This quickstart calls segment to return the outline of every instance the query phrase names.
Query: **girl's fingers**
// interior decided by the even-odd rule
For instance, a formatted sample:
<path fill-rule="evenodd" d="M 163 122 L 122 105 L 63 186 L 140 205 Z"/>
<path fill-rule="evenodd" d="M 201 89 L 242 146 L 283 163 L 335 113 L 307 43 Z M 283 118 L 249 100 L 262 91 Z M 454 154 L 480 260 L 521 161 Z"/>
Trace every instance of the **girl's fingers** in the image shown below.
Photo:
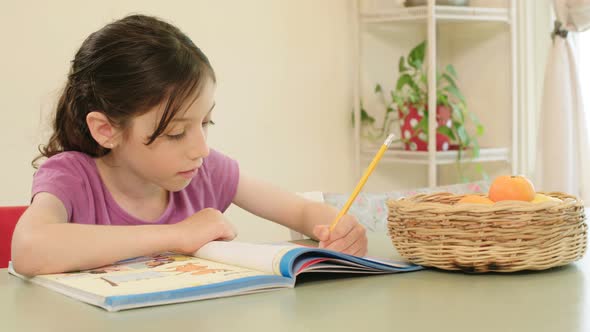
<path fill-rule="evenodd" d="M 351 255 L 353 255 L 359 257 L 363 257 L 367 255 L 367 250 L 366 248 L 364 249 L 360 249 Z"/>
<path fill-rule="evenodd" d="M 356 239 L 353 243 L 342 251 L 344 253 L 354 255 L 358 253 L 366 252 L 366 250 L 368 243 L 365 232 L 364 227 L 359 225 L 351 234 Z"/>
<path fill-rule="evenodd" d="M 351 243 L 347 242 L 347 239 L 346 239 L 342 238 L 344 239 L 339 239 L 333 242 L 326 246 L 326 249 L 328 249 L 336 251 L 341 252 L 349 246 L 350 246 Z"/>
<path fill-rule="evenodd" d="M 327 245 L 327 248 L 335 251 L 344 252 L 356 242 L 361 240 L 359 245 L 363 245 L 363 241 L 366 241 L 366 236 L 364 227 L 359 224 L 355 224 L 357 225 L 351 229 L 345 237 L 335 240 L 331 244 Z"/>
<path fill-rule="evenodd" d="M 320 242 L 319 248 L 329 248 L 330 250 L 334 242 L 338 241 L 347 236 L 347 235 L 352 229 L 354 225 L 350 223 L 350 219 L 345 216 L 338 222 L 335 228 L 331 232 L 328 225 L 319 225 L 314 228 L 314 234 L 317 230 L 318 234 L 315 234 Z M 323 237 L 320 237 L 320 228 L 322 233 Z M 342 244 L 337 245 L 342 247 Z"/>
<path fill-rule="evenodd" d="M 320 242 L 325 242 L 329 240 L 330 236 L 329 226 L 327 225 L 318 225 L 314 227 L 313 232 L 314 234 Z"/>

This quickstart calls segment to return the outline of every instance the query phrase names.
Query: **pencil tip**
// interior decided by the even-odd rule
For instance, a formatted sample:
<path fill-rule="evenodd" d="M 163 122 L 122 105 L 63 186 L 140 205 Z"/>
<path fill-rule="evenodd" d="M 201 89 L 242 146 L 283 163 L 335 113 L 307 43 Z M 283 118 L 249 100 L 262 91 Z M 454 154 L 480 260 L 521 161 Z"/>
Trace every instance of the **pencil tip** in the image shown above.
<path fill-rule="evenodd" d="M 393 140 L 394 140 L 395 136 L 395 134 L 391 133 L 390 133 L 386 139 L 384 143 L 384 145 L 385 145 L 389 147 Z"/>

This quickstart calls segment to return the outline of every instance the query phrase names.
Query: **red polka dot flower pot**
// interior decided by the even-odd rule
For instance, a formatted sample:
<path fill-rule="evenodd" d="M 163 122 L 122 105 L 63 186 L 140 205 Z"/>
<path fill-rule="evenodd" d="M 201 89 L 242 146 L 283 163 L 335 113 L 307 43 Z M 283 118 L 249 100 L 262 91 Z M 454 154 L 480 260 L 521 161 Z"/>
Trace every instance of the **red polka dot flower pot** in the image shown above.
<path fill-rule="evenodd" d="M 405 115 L 402 110 L 398 110 L 398 114 L 400 119 L 400 131 L 404 144 L 405 150 L 412 151 L 427 151 L 428 149 L 427 118 L 424 117 L 424 113 L 427 109 L 426 104 L 424 107 L 424 112 L 421 108 L 420 110 L 414 105 L 407 105 L 407 111 Z M 452 124 L 451 115 L 451 111 L 448 106 L 440 105 L 437 108 L 437 128 L 443 126 L 451 128 Z M 457 149 L 457 145 L 451 145 L 449 137 L 437 131 L 436 136 L 436 151 L 445 151 L 453 149 Z"/>

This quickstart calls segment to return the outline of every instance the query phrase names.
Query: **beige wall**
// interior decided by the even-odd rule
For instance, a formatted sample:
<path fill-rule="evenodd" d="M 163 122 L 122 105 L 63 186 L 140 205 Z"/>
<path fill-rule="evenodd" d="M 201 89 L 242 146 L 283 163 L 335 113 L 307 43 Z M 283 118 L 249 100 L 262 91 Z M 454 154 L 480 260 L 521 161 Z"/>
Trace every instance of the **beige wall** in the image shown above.
<path fill-rule="evenodd" d="M 0 58 L 0 105 L 3 115 L 0 125 L 0 148 L 3 162 L 0 177 L 0 205 L 27 204 L 33 171 L 30 162 L 36 152 L 36 146 L 44 141 L 48 133 L 48 118 L 67 73 L 69 62 L 85 37 L 106 23 L 130 13 L 154 14 L 171 22 L 183 29 L 209 57 L 218 75 L 217 104 L 214 119 L 217 125 L 211 129 L 210 144 L 239 160 L 243 171 L 267 180 L 291 191 L 346 191 L 352 186 L 352 143 L 349 126 L 351 105 L 351 76 L 349 2 L 338 0 L 323 1 L 305 0 L 290 1 L 262 0 L 236 1 L 72 1 L 11 2 L 2 5 L 0 16 L 0 39 L 2 43 Z M 287 239 L 287 232 L 279 226 L 268 226 L 232 207 L 228 215 L 238 226 L 241 239 Z"/>

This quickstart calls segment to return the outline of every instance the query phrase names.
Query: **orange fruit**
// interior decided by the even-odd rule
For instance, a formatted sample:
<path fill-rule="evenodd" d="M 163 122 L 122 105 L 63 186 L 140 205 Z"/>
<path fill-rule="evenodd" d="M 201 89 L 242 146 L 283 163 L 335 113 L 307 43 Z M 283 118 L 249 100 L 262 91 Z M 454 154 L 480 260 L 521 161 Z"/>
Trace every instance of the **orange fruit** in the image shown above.
<path fill-rule="evenodd" d="M 491 200 L 495 202 L 506 200 L 532 201 L 534 198 L 536 193 L 533 185 L 530 180 L 523 176 L 514 175 L 512 176 L 507 175 L 495 178 L 490 187 L 488 195 Z"/>
<path fill-rule="evenodd" d="M 456 203 L 458 204 L 462 203 L 483 204 L 493 204 L 494 202 L 488 198 L 484 196 L 478 195 L 465 195 Z"/>

